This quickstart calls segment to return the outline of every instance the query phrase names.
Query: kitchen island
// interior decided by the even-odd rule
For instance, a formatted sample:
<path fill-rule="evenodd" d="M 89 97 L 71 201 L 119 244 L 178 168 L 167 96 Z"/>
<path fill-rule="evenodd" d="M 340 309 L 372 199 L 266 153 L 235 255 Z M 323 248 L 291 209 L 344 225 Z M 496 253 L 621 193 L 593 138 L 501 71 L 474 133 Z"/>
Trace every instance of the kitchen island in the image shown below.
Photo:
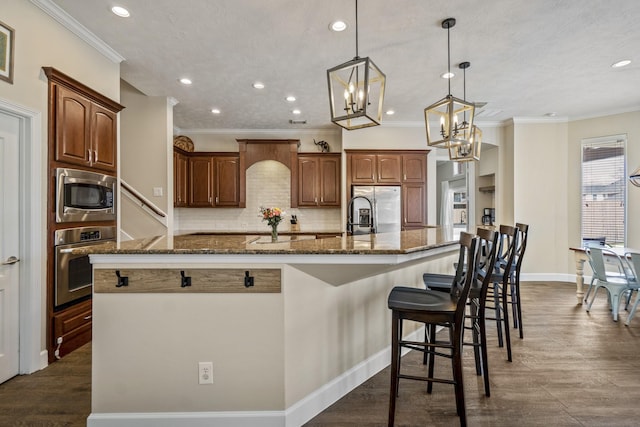
<path fill-rule="evenodd" d="M 88 426 L 143 425 L 299 426 L 389 364 L 390 358 L 390 314 L 385 301 L 393 285 L 422 286 L 423 272 L 451 273 L 458 242 L 447 241 L 440 229 L 428 228 L 419 230 L 379 234 L 316 239 L 311 236 L 285 236 L 274 244 L 267 236 L 202 234 L 166 236 L 94 247 L 90 250 L 94 273 L 93 320 L 92 410 Z M 199 362 L 212 362 L 212 384 L 199 384 Z M 405 332 L 418 333 L 415 328 Z"/>

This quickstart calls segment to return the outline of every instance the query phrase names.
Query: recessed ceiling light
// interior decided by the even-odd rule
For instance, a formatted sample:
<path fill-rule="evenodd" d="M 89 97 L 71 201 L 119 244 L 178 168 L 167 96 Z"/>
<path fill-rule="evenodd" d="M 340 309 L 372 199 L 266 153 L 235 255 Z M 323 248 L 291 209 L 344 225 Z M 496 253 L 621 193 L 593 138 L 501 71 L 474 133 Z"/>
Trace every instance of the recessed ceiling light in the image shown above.
<path fill-rule="evenodd" d="M 292 102 L 296 101 L 296 97 L 294 96 L 287 96 L 285 99 L 287 100 L 285 101 Z"/>
<path fill-rule="evenodd" d="M 343 21 L 339 20 L 332 22 L 329 26 L 330 29 L 335 32 L 339 32 L 344 31 L 347 27 L 347 23 Z"/>
<path fill-rule="evenodd" d="M 192 80 L 188 78 L 184 77 L 186 78 L 181 78 L 180 77 L 179 82 L 185 85 L 190 85 L 192 84 Z"/>
<path fill-rule="evenodd" d="M 129 11 L 126 9 L 120 6 L 115 6 L 111 8 L 111 11 L 118 16 L 123 17 L 129 17 L 130 15 Z"/>
<path fill-rule="evenodd" d="M 611 65 L 612 68 L 620 68 L 629 65 L 631 62 L 631 60 L 625 59 L 626 60 L 621 60 L 616 62 Z"/>
<path fill-rule="evenodd" d="M 256 89 L 264 89 L 265 85 L 261 82 L 255 82 L 254 84 L 253 82 L 253 87 Z"/>
<path fill-rule="evenodd" d="M 446 79 L 450 79 L 454 77 L 455 75 L 454 73 L 450 72 L 446 72 L 441 75 L 441 78 Z"/>
<path fill-rule="evenodd" d="M 558 114 L 555 112 L 548 112 L 550 113 L 546 113 L 545 116 L 550 117 L 554 117 Z"/>
<path fill-rule="evenodd" d="M 393 110 L 387 110 L 386 113 L 388 115 L 394 115 L 395 113 L 395 111 Z"/>
<path fill-rule="evenodd" d="M 295 115 L 300 115 L 301 113 L 302 112 L 298 109 L 294 109 L 293 111 L 292 109 L 292 113 Z"/>
<path fill-rule="evenodd" d="M 212 111 L 211 112 L 214 114 L 219 114 L 222 112 L 219 109 L 215 108 L 210 110 Z"/>

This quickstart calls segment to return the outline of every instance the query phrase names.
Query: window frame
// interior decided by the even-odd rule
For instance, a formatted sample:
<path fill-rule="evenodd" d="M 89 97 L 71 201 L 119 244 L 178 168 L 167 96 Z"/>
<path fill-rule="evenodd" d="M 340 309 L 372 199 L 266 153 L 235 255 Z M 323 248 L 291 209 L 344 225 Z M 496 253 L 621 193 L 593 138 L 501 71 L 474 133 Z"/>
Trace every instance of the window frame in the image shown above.
<path fill-rule="evenodd" d="M 627 143 L 628 141 L 627 134 L 618 134 L 614 135 L 591 138 L 583 138 L 580 143 L 580 176 L 579 180 L 580 184 L 580 239 L 581 245 L 584 245 L 583 227 L 584 211 L 583 188 L 584 184 L 583 181 L 584 167 L 585 163 L 583 159 L 584 157 L 584 150 L 586 145 L 592 145 L 617 142 L 622 144 L 624 160 L 623 165 L 624 169 L 623 174 L 623 188 L 624 200 L 623 223 L 623 239 L 622 246 L 625 247 L 627 242 L 628 206 L 628 197 L 627 172 L 628 168 Z"/>

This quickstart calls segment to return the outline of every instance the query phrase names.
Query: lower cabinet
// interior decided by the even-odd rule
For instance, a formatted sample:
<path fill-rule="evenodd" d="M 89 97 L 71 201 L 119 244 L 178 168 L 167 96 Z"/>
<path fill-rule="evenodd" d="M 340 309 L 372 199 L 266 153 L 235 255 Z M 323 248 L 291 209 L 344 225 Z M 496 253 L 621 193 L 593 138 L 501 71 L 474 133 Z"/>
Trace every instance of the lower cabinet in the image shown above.
<path fill-rule="evenodd" d="M 63 357 L 74 350 L 91 341 L 92 327 L 92 300 L 87 300 L 53 315 L 52 320 L 52 326 L 53 330 L 52 339 L 53 354 L 49 356 L 51 361 Z"/>

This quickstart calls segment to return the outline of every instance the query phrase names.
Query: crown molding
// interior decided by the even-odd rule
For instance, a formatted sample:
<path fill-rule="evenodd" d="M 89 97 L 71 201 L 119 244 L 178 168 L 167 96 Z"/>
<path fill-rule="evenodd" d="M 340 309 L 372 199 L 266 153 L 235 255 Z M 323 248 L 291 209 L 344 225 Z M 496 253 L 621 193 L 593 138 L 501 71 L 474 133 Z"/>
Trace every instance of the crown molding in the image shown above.
<path fill-rule="evenodd" d="M 314 129 L 184 129 L 178 128 L 181 133 L 188 134 L 229 134 L 236 135 L 240 134 L 247 135 L 291 135 L 293 136 L 303 134 L 316 135 L 319 133 L 327 133 L 339 135 L 341 130 L 341 129 L 322 128 Z"/>
<path fill-rule="evenodd" d="M 91 46 L 114 63 L 120 63 L 126 59 L 113 49 L 70 15 L 51 0 L 29 0 L 35 5 L 81 39 Z"/>
<path fill-rule="evenodd" d="M 530 117 L 523 116 L 519 117 L 514 117 L 506 121 L 507 123 L 520 124 L 539 124 L 562 123 L 568 123 L 569 119 L 563 116 L 553 117 L 535 117 L 537 116 Z"/>
<path fill-rule="evenodd" d="M 570 117 L 570 121 L 575 121 L 592 119 L 605 117 L 614 115 L 630 113 L 639 112 L 640 110 L 640 106 L 635 106 L 633 107 L 623 108 L 606 112 L 602 112 L 597 114 L 580 116 L 574 116 Z"/>

